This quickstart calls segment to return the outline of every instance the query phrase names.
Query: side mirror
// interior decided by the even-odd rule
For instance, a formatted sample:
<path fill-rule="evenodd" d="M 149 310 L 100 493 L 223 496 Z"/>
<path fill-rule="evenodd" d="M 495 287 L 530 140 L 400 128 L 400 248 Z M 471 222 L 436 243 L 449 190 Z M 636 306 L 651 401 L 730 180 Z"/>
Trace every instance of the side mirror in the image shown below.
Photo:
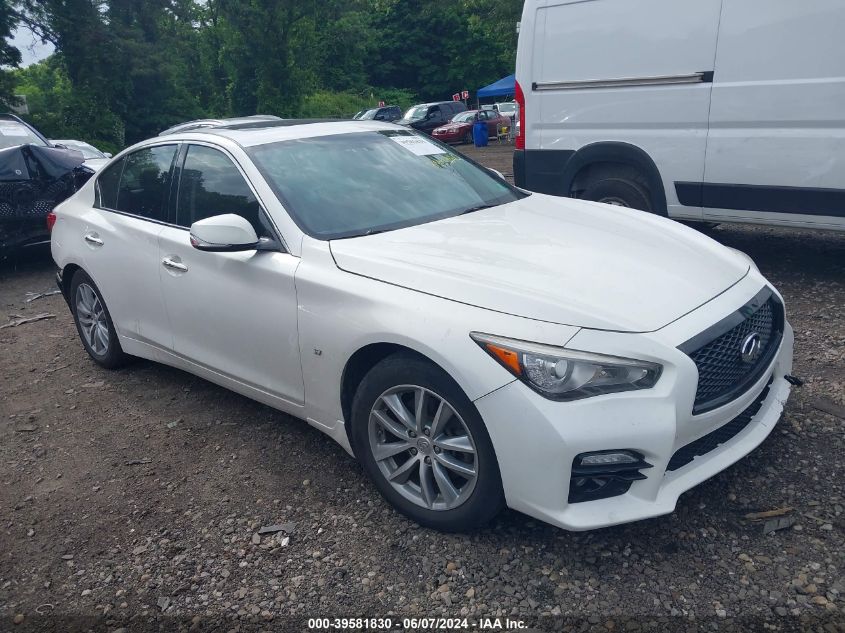
<path fill-rule="evenodd" d="M 113 157 L 113 154 L 109 152 L 105 152 L 103 153 L 105 157 L 110 159 L 111 158 Z"/>
<path fill-rule="evenodd" d="M 506 180 L 503 174 L 497 170 L 492 168 L 487 168 L 488 170 L 489 171 L 502 180 Z"/>
<path fill-rule="evenodd" d="M 59 143 L 55 143 L 54 145 L 53 143 L 53 147 L 58 149 L 62 149 L 66 150 L 69 149 L 67 145 Z"/>
<path fill-rule="evenodd" d="M 212 252 L 235 252 L 255 250 L 259 247 L 259 240 L 252 225 L 243 217 L 233 214 L 224 214 L 203 219 L 193 223 L 190 228 L 190 237 L 191 245 L 198 250 Z"/>

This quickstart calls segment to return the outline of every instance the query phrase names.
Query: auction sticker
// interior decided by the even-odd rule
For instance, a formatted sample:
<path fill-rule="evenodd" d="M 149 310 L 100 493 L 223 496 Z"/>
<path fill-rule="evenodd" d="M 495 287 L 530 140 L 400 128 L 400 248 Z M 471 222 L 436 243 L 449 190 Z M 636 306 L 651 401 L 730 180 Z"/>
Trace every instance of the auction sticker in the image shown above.
<path fill-rule="evenodd" d="M 432 143 L 423 137 L 415 135 L 391 135 L 387 137 L 417 155 L 423 156 L 446 153 L 443 149 Z"/>

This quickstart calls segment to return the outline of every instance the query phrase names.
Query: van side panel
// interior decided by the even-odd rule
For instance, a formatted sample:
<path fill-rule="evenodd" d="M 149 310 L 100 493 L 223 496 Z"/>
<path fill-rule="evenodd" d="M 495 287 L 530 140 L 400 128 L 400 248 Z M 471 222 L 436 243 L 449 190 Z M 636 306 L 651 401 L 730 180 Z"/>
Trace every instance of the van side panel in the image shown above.
<path fill-rule="evenodd" d="M 673 182 L 703 178 L 712 69 L 715 55 L 721 0 L 698 0 L 689 3 L 676 0 L 580 0 L 572 1 L 528 0 L 524 9 L 516 76 L 526 95 L 526 186 L 531 187 L 531 173 L 541 173 L 540 187 L 550 189 L 554 173 L 570 153 L 585 146 L 606 141 L 626 143 L 644 150 L 656 164 L 663 180 L 669 215 L 700 219 L 701 209 L 678 204 Z M 621 80 L 622 84 L 612 88 L 588 82 L 612 82 Z M 649 85 L 637 84 L 639 80 L 657 80 Z M 545 191 L 565 195 L 570 191 Z"/>
<path fill-rule="evenodd" d="M 724 0 L 715 70 L 704 183 L 699 200 L 690 201 L 703 204 L 706 218 L 845 229 L 845 31 L 845 3 L 841 0 L 805 0 L 799 3 L 783 0 Z"/>

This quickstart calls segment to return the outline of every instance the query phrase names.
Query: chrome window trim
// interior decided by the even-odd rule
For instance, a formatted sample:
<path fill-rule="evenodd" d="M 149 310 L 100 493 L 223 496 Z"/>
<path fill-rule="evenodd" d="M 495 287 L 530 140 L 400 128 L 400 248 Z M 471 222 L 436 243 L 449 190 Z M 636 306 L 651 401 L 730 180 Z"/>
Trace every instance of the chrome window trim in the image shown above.
<path fill-rule="evenodd" d="M 274 232 L 276 238 L 286 253 L 292 254 L 281 232 L 263 202 L 254 185 L 243 169 L 239 162 L 226 147 L 204 139 L 200 140 L 188 140 L 163 137 L 142 145 L 133 147 L 114 157 L 115 162 L 122 160 L 138 151 L 154 147 L 166 145 L 172 145 L 176 146 L 174 161 L 178 160 L 182 146 L 203 145 L 222 152 L 234 165 L 259 203 L 260 211 L 268 221 Z M 95 201 L 92 206 L 97 209 L 161 225 L 186 231 L 190 231 L 190 227 L 138 215 L 115 209 L 102 205 L 102 198 L 99 188 L 99 176 L 106 170 L 100 170 L 94 177 Z M 176 201 L 178 205 L 178 186 Z M 172 168 L 178 167 L 174 162 Z M 123 169 L 125 164 L 121 169 L 121 180 Z"/>

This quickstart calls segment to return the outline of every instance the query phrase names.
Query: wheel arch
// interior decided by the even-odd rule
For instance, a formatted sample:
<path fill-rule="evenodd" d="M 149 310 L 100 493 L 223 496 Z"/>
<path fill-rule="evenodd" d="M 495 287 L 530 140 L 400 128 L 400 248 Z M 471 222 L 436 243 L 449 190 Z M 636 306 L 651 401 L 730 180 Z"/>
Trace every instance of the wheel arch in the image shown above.
<path fill-rule="evenodd" d="M 645 179 L 649 192 L 653 210 L 663 215 L 667 216 L 667 204 L 665 190 L 659 170 L 651 157 L 640 147 L 628 143 L 616 141 L 603 141 L 587 145 L 576 151 L 566 163 L 562 175 L 564 192 L 571 193 L 578 182 L 579 177 L 592 167 L 601 164 L 620 164 L 637 170 Z"/>
<path fill-rule="evenodd" d="M 67 263 L 61 270 L 61 276 L 60 289 L 66 301 L 70 304 L 70 294 L 72 279 L 77 271 L 82 270 L 88 274 L 81 266 L 75 263 Z"/>
<path fill-rule="evenodd" d="M 358 387 L 370 369 L 386 358 L 394 354 L 402 352 L 413 355 L 430 363 L 442 371 L 463 389 L 460 384 L 443 366 L 428 355 L 401 343 L 389 342 L 384 341 L 366 344 L 355 351 L 348 359 L 343 369 L 341 376 L 340 398 L 346 436 L 354 451 L 353 442 L 350 425 L 353 400 Z"/>

